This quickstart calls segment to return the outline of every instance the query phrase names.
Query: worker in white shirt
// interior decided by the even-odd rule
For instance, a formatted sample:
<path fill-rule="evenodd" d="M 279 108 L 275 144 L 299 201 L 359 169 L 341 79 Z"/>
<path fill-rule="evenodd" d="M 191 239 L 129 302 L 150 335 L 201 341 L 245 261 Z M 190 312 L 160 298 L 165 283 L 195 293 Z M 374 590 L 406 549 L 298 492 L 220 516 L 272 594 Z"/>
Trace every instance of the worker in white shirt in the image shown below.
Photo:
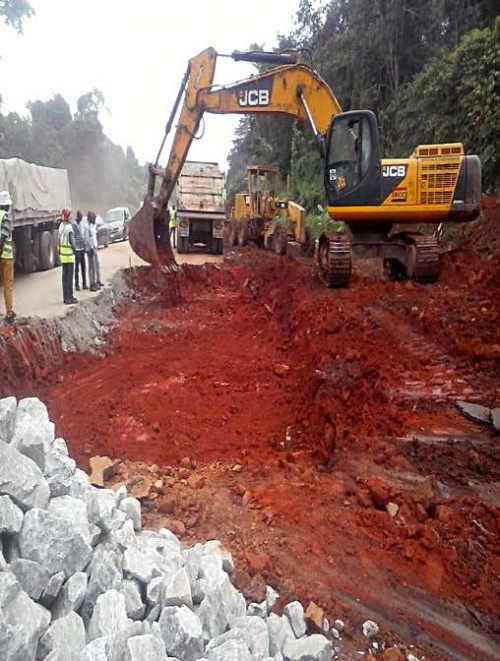
<path fill-rule="evenodd" d="M 86 242 L 86 246 L 88 251 L 89 261 L 89 275 L 90 291 L 97 291 L 102 286 L 103 286 L 100 280 L 100 268 L 98 254 L 98 245 L 96 221 L 96 213 L 89 211 L 87 215 Z"/>

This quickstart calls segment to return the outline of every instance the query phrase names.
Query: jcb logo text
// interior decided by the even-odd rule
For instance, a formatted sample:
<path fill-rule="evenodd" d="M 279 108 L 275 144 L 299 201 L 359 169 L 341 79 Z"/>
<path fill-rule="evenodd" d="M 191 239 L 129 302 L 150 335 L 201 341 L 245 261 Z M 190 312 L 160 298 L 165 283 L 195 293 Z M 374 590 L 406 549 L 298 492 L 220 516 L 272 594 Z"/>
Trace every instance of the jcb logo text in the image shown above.
<path fill-rule="evenodd" d="M 237 97 L 238 103 L 240 107 L 264 107 L 269 105 L 270 101 L 270 94 L 269 90 L 263 89 L 258 90 L 254 89 L 252 90 L 243 90 L 237 93 Z"/>
<path fill-rule="evenodd" d="M 382 177 L 396 177 L 401 178 L 406 175 L 406 165 L 384 165 L 382 169 Z"/>

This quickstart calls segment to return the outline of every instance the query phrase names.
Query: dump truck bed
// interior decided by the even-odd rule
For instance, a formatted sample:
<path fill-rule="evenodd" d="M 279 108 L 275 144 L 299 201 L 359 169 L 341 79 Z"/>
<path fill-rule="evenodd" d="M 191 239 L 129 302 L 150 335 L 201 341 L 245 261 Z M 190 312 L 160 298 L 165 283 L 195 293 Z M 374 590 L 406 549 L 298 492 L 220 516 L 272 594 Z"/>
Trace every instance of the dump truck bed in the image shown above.
<path fill-rule="evenodd" d="M 217 163 L 207 162 L 186 161 L 182 170 L 177 187 L 177 200 L 178 214 L 180 218 L 188 212 L 196 213 L 200 217 L 215 214 L 225 214 L 225 176 L 220 170 Z"/>

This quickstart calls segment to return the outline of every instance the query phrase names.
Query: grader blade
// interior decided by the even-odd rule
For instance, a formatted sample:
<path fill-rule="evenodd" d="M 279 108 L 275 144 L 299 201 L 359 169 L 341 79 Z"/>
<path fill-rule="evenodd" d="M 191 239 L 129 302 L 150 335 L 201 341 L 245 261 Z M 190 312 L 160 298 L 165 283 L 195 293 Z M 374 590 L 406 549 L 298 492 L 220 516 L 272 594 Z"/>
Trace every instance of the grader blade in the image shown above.
<path fill-rule="evenodd" d="M 128 233 L 131 247 L 140 258 L 152 265 L 168 266 L 176 263 L 175 257 L 170 242 L 168 224 L 168 212 L 155 208 L 155 199 L 147 195 L 141 208 L 130 221 Z"/>

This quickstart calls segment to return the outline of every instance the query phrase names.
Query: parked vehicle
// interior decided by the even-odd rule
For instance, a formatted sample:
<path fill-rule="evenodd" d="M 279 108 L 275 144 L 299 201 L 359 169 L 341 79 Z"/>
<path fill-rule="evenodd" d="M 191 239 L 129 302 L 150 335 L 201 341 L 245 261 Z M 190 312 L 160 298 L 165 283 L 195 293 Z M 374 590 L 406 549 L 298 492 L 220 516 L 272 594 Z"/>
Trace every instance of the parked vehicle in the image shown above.
<path fill-rule="evenodd" d="M 128 235 L 128 226 L 131 215 L 128 207 L 117 207 L 109 210 L 107 213 L 104 221 L 109 233 L 109 241 L 111 242 L 119 240 L 127 241 Z"/>
<path fill-rule="evenodd" d="M 67 170 L 44 167 L 29 163 L 17 158 L 10 159 L 0 159 L 0 190 L 8 190 L 13 201 L 10 215 L 13 222 L 13 240 L 16 268 L 28 272 L 47 270 L 59 265 L 59 257 L 57 249 L 58 227 L 63 209 L 71 209 L 71 203 Z"/>

